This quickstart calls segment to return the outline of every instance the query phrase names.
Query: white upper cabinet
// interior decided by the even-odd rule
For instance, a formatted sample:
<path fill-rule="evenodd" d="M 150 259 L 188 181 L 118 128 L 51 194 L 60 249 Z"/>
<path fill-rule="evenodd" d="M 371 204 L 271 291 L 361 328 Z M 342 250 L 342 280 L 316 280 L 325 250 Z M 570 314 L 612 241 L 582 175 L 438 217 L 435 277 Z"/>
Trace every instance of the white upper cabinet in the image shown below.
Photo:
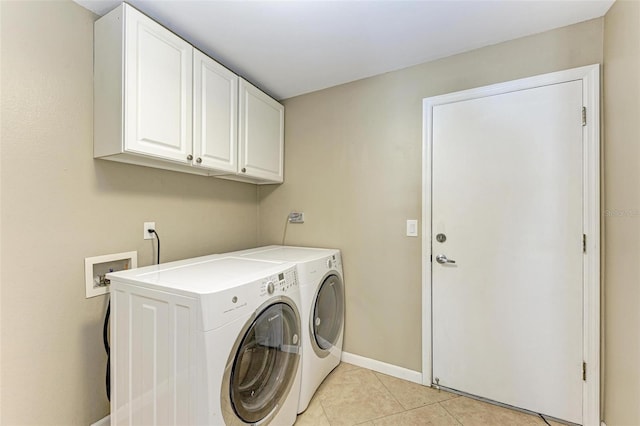
<path fill-rule="evenodd" d="M 246 81 L 241 78 L 240 82 L 239 147 L 239 164 L 241 176 L 245 175 L 273 183 L 283 183 L 284 115 L 284 107 L 279 103 Z"/>
<path fill-rule="evenodd" d="M 283 106 L 174 34 L 124 2 L 115 9 L 96 21 L 94 47 L 94 157 L 141 165 L 261 184 L 283 182 Z"/>
<path fill-rule="evenodd" d="M 238 169 L 237 157 L 238 101 L 238 77 L 233 73 L 215 61 L 194 48 L 194 125 L 193 162 L 198 166 L 232 173 L 236 173 Z"/>
<path fill-rule="evenodd" d="M 192 147 L 192 81 L 193 47 L 175 35 L 131 7 L 126 7 L 125 12 L 125 94 L 125 149 L 132 152 L 137 152 L 186 163 Z"/>
<path fill-rule="evenodd" d="M 120 161 L 158 167 L 165 164 L 157 160 L 169 160 L 176 165 L 169 168 L 178 169 L 188 166 L 192 148 L 192 109 L 193 47 L 183 40 L 128 5 L 124 4 L 95 22 L 94 81 L 94 156 Z"/>

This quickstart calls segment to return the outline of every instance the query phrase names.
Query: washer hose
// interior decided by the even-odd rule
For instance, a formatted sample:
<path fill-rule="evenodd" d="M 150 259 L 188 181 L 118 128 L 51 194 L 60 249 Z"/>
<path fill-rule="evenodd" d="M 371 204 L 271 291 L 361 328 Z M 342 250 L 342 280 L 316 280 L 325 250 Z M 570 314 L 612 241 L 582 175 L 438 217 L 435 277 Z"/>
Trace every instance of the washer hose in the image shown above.
<path fill-rule="evenodd" d="M 110 401 L 110 347 L 108 337 L 108 329 L 110 313 L 110 299 L 108 305 L 106 312 L 104 324 L 103 329 L 103 339 L 105 350 L 107 355 L 106 376 L 105 382 L 106 388 L 106 392 L 108 400 Z"/>

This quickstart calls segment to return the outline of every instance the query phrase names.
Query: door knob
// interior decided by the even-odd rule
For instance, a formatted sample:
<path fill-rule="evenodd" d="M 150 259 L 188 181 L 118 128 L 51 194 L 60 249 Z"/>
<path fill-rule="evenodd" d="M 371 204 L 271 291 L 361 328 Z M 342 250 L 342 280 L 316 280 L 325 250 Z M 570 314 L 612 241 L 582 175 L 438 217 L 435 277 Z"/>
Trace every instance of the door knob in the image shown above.
<path fill-rule="evenodd" d="M 441 264 L 454 264 L 456 263 L 455 260 L 448 259 L 446 255 L 442 254 L 440 254 L 436 256 L 436 261 Z"/>

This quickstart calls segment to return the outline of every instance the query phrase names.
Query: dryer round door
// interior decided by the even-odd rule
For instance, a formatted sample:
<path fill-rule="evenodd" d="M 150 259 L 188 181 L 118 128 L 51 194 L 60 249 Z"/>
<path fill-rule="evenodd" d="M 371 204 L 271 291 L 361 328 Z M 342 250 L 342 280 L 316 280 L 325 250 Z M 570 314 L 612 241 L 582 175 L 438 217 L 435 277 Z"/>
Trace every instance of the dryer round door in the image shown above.
<path fill-rule="evenodd" d="M 274 416 L 287 397 L 297 374 L 300 357 L 300 324 L 299 315 L 293 303 L 289 303 L 287 298 L 282 297 L 259 312 L 244 328 L 231 354 L 223 383 L 223 395 L 227 394 L 236 418 L 227 418 L 231 413 L 223 409 L 226 424 L 238 423 L 238 419 L 246 423 L 257 423 Z"/>
<path fill-rule="evenodd" d="M 337 344 L 343 329 L 344 315 L 344 290 L 342 281 L 338 275 L 334 273 L 329 273 L 323 280 L 318 289 L 311 312 L 310 324 L 311 340 L 314 350 L 319 357 L 326 357 L 331 349 Z"/>

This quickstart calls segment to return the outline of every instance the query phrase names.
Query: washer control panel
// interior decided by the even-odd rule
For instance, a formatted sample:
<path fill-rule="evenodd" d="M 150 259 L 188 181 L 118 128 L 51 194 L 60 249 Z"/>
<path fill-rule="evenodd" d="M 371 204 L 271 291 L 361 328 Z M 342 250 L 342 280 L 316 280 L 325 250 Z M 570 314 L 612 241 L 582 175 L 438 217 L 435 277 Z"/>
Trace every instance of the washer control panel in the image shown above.
<path fill-rule="evenodd" d="M 296 268 L 292 267 L 280 273 L 264 278 L 261 283 L 260 290 L 260 295 L 263 296 L 284 295 L 298 288 L 298 280 Z"/>

